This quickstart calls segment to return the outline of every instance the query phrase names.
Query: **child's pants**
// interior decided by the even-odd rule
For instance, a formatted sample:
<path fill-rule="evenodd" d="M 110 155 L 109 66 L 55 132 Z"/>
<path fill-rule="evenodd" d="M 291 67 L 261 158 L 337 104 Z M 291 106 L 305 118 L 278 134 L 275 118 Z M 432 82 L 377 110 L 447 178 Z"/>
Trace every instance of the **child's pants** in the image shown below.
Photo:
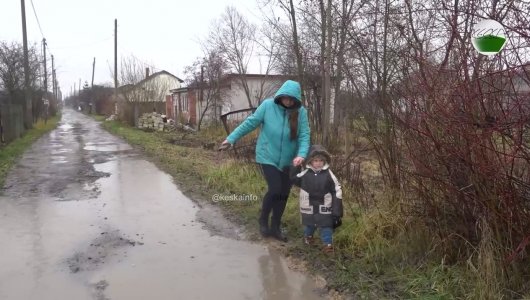
<path fill-rule="evenodd" d="M 319 227 L 320 231 L 320 236 L 323 243 L 327 245 L 328 244 L 332 244 L 333 227 Z M 316 226 L 308 225 L 306 225 L 304 229 L 304 236 L 306 237 L 313 236 L 313 235 L 317 228 Z"/>

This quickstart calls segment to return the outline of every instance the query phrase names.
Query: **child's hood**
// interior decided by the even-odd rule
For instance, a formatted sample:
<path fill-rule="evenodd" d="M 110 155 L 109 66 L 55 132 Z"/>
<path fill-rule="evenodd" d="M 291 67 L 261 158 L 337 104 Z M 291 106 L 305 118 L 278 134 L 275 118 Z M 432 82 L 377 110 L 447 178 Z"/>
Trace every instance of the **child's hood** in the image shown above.
<path fill-rule="evenodd" d="M 326 163 L 327 164 L 331 163 L 331 156 L 324 147 L 325 146 L 319 145 L 312 145 L 309 151 L 309 153 L 307 159 L 307 164 L 310 164 L 311 161 L 315 156 L 320 155 L 326 158 Z"/>

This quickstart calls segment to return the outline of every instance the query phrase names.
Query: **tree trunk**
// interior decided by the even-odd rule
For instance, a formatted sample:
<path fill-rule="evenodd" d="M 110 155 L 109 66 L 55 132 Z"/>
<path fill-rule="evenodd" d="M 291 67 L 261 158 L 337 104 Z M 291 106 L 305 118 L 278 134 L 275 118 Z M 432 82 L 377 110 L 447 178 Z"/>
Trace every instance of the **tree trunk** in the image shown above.
<path fill-rule="evenodd" d="M 294 5 L 293 0 L 289 0 L 290 6 L 290 13 L 293 30 L 292 34 L 293 34 L 294 51 L 296 55 L 297 65 L 298 76 L 298 80 L 301 86 L 301 90 L 302 104 L 306 105 L 305 93 L 304 90 L 305 82 L 304 77 L 302 57 L 300 49 L 299 41 L 298 37 L 296 17 Z"/>
<path fill-rule="evenodd" d="M 330 120 L 331 98 L 331 65 L 332 57 L 331 53 L 332 43 L 332 21 L 331 17 L 332 1 L 328 0 L 326 16 L 327 24 L 326 22 L 327 32 L 326 52 L 325 79 L 325 98 L 326 100 L 324 112 L 324 143 L 326 146 L 329 142 L 329 134 Z"/>
<path fill-rule="evenodd" d="M 318 122 L 321 135 L 321 139 L 319 143 L 324 143 L 325 119 L 326 102 L 327 103 L 326 97 L 327 93 L 325 92 L 326 88 L 326 39 L 327 29 L 326 25 L 327 19 L 327 13 L 325 5 L 323 0 L 319 0 L 319 5 L 321 21 L 320 34 L 321 41 L 320 42 L 320 86 L 321 84 L 320 93 L 316 96 L 318 111 Z"/>
<path fill-rule="evenodd" d="M 350 17 L 351 11 L 348 11 L 347 0 L 342 0 L 342 11 L 341 24 L 339 30 L 339 46 L 337 54 L 337 62 L 335 78 L 334 85 L 335 96 L 334 107 L 335 105 L 333 119 L 334 123 L 338 123 L 340 119 L 344 119 L 345 116 L 341 116 L 340 114 L 342 107 L 337 107 L 337 101 L 340 95 L 340 90 L 342 79 L 342 71 L 344 64 L 344 52 L 345 48 L 346 28 L 348 24 Z"/>

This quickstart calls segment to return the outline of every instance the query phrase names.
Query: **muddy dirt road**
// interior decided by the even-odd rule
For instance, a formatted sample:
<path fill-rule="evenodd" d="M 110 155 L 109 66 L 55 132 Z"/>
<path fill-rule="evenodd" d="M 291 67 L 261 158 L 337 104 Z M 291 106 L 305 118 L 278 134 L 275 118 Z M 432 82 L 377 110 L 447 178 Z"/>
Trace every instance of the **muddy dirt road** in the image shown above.
<path fill-rule="evenodd" d="M 73 110 L 65 110 L 59 127 L 36 142 L 24 155 L 8 176 L 3 194 L 0 198 L 0 300 L 50 299 L 100 300 L 167 299 L 321 299 L 322 293 L 310 277 L 289 269 L 285 260 L 266 246 L 236 239 L 242 234 L 238 228 L 226 222 L 213 208 L 202 209 L 180 192 L 170 177 L 144 158 L 127 144 L 100 128 L 97 122 Z"/>

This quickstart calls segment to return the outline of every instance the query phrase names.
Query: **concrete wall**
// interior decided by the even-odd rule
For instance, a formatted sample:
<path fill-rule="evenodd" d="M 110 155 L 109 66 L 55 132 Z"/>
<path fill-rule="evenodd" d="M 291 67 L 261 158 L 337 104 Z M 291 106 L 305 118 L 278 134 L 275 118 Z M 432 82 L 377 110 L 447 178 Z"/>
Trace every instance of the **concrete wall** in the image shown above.
<path fill-rule="evenodd" d="M 247 81 L 250 93 L 252 106 L 257 107 L 260 101 L 273 96 L 286 79 L 279 79 L 271 77 L 270 78 L 262 77 L 249 77 Z M 229 90 L 225 91 L 224 103 L 222 111 L 225 113 L 231 111 L 242 109 L 250 107 L 248 99 L 240 80 L 235 76 L 231 81 Z"/>

